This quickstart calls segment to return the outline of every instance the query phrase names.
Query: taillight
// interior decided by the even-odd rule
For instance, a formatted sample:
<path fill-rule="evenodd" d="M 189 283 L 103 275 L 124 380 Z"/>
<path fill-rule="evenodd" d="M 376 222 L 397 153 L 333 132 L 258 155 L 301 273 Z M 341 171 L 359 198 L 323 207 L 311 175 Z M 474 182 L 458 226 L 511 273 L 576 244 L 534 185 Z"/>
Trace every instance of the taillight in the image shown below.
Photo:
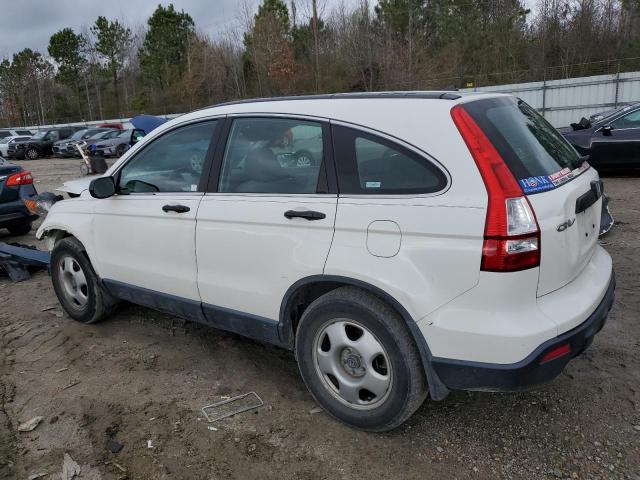
<path fill-rule="evenodd" d="M 545 354 L 542 358 L 539 363 L 541 364 L 563 357 L 571 353 L 571 348 L 569 344 L 563 344 L 556 347 Z"/>
<path fill-rule="evenodd" d="M 482 271 L 505 272 L 517 271 L 540 266 L 540 230 L 533 210 L 528 200 L 499 153 L 477 124 L 461 105 L 456 105 L 451 111 L 452 118 L 471 153 L 483 179 L 488 195 L 488 201 L 481 266 Z"/>
<path fill-rule="evenodd" d="M 18 186 L 22 185 L 33 184 L 33 178 L 31 172 L 20 172 L 12 175 L 7 178 L 6 182 L 6 186 Z"/>

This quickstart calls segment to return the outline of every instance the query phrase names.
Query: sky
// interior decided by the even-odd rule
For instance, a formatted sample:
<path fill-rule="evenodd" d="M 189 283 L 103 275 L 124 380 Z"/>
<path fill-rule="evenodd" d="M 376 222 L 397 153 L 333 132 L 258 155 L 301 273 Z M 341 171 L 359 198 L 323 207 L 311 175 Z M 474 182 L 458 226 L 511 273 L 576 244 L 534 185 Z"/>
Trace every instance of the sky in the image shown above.
<path fill-rule="evenodd" d="M 245 6 L 255 13 L 260 0 L 0 0 L 0 58 L 9 57 L 14 53 L 28 47 L 46 54 L 49 39 L 52 34 L 65 27 L 72 27 L 76 32 L 80 32 L 82 27 L 92 24 L 98 16 L 103 15 L 110 19 L 117 19 L 130 27 L 143 24 L 159 4 L 166 5 L 172 2 L 177 10 L 184 10 L 191 15 L 195 22 L 197 29 L 214 37 L 231 28 L 239 26 Z M 340 4 L 344 1 L 347 5 L 357 3 L 357 0 L 318 0 L 321 9 L 327 11 Z M 298 11 L 302 12 L 310 6 L 311 0 L 296 0 Z M 290 5 L 290 0 L 285 1 Z"/>

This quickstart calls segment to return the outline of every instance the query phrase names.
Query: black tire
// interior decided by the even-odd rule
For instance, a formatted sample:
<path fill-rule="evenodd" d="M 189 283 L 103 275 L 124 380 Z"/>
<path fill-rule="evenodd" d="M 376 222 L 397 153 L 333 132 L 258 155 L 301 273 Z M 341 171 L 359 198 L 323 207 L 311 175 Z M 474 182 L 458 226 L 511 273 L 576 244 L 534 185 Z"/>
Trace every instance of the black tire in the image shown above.
<path fill-rule="evenodd" d="M 315 399 L 330 415 L 351 426 L 362 430 L 376 432 L 387 431 L 397 427 L 407 420 L 423 402 L 427 393 L 427 384 L 424 370 L 417 347 L 403 320 L 391 307 L 374 295 L 354 287 L 341 287 L 318 298 L 305 310 L 296 333 L 296 356 L 302 378 Z M 338 319 L 353 321 L 368 330 L 384 349 L 390 365 L 388 372 L 392 380 L 384 396 L 378 402 L 363 410 L 338 398 L 339 393 L 329 385 L 330 376 L 323 374 L 316 365 L 314 350 L 317 345 L 324 345 L 320 339 L 325 327 Z M 373 362 L 363 368 L 374 368 Z M 340 362 L 344 361 L 344 350 Z M 359 380 L 353 376 L 349 380 Z"/>
<path fill-rule="evenodd" d="M 127 145 L 125 144 L 121 144 L 116 147 L 115 154 L 117 157 L 121 157 L 126 151 L 127 149 Z"/>
<path fill-rule="evenodd" d="M 7 228 L 10 233 L 17 236 L 20 235 L 25 235 L 29 233 L 31 231 L 32 227 L 32 223 L 28 222 L 30 223 L 25 223 L 8 227 Z"/>
<path fill-rule="evenodd" d="M 71 318 L 82 323 L 92 323 L 102 320 L 110 315 L 118 303 L 104 288 L 92 267 L 82 244 L 76 239 L 72 237 L 61 239 L 54 247 L 51 257 L 51 275 L 55 292 L 63 308 Z M 86 280 L 86 292 L 83 292 L 86 297 L 86 304 L 78 304 L 71 298 L 65 286 L 65 281 L 61 266 L 68 258 L 75 260 L 75 265 L 80 268 Z"/>
<path fill-rule="evenodd" d="M 25 158 L 30 160 L 34 160 L 38 159 L 40 155 L 37 149 L 32 147 L 28 148 L 25 152 Z"/>

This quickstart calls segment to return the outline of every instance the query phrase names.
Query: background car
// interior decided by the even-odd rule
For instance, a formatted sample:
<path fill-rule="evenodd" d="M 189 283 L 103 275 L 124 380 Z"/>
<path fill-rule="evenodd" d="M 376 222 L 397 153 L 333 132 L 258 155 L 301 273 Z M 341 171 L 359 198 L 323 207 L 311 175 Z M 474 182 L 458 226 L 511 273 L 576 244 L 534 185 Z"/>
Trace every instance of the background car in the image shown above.
<path fill-rule="evenodd" d="M 9 158 L 13 158 L 22 159 L 26 158 L 33 160 L 43 156 L 47 156 L 51 154 L 55 142 L 61 139 L 65 139 L 70 137 L 81 128 L 75 127 L 64 127 L 58 128 L 47 129 L 39 131 L 28 140 L 21 142 L 17 142 L 10 144 L 7 153 Z"/>
<path fill-rule="evenodd" d="M 598 170 L 630 168 L 640 167 L 640 103 L 617 110 L 618 111 L 595 122 L 591 122 L 584 118 L 577 124 L 572 124 L 572 128 L 564 128 L 559 130 L 581 155 L 589 157 L 588 162 Z"/>
<path fill-rule="evenodd" d="M 120 156 L 132 145 L 145 136 L 145 132 L 140 129 L 126 129 L 121 131 L 114 137 L 103 139 L 95 144 L 95 153 L 99 155 L 110 156 Z"/>
<path fill-rule="evenodd" d="M 90 139 L 99 138 L 104 138 L 103 135 L 111 133 L 116 136 L 120 131 L 113 128 L 89 128 L 80 130 L 74 133 L 71 137 L 55 142 L 52 148 L 52 153 L 55 155 L 59 155 L 65 157 L 79 157 L 80 155 L 76 147 L 77 144 Z"/>
<path fill-rule="evenodd" d="M 31 230 L 32 222 L 38 218 L 38 215 L 30 213 L 23 201 L 24 198 L 28 198 L 33 196 L 37 193 L 33 184 L 33 179 L 30 172 L 26 171 L 20 166 L 7 162 L 0 156 L 0 228 L 6 228 L 11 233 L 15 235 L 22 235 L 27 233 Z"/>
<path fill-rule="evenodd" d="M 35 130 L 25 129 L 0 129 L 0 138 L 3 138 L 11 136 L 31 136 L 36 132 Z"/>
<path fill-rule="evenodd" d="M 24 141 L 30 139 L 32 135 L 26 135 L 22 136 L 8 136 L 0 139 L 0 155 L 6 157 L 8 153 L 9 144 L 14 143 L 17 141 Z"/>

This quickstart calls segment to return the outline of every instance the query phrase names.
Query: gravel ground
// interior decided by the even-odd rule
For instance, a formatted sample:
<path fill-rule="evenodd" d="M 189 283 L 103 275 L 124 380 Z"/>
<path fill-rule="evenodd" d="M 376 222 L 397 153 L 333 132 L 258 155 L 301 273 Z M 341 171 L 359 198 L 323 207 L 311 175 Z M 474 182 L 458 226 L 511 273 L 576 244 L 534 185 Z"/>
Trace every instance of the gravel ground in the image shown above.
<path fill-rule="evenodd" d="M 2 275 L 0 286 L 0 478 L 23 479 L 43 472 L 43 478 L 59 478 L 66 452 L 80 465 L 80 478 L 99 479 L 216 479 L 221 478 L 244 479 L 360 479 L 518 478 L 640 479 L 640 327 L 637 320 L 640 309 L 640 178 L 629 176 L 604 179 L 617 225 L 602 243 L 614 257 L 618 282 L 616 302 L 605 327 L 588 350 L 572 362 L 556 380 L 532 392 L 513 394 L 453 392 L 444 402 L 427 401 L 404 426 L 388 434 L 366 434 L 341 425 L 316 409 L 299 376 L 293 354 L 146 309 L 125 304 L 108 322 L 87 326 L 71 321 L 60 309 L 46 272 L 36 273 L 30 281 L 15 285 Z M 200 407 L 229 396 L 251 391 L 259 392 L 266 406 L 214 424 L 216 429 L 208 429 Z M 51 159 L 19 162 L 34 173 L 39 191 L 46 191 L 79 174 L 79 160 Z M 18 432 L 19 424 L 39 415 L 43 420 L 32 432 Z M 2 230 L 0 240 L 39 244 L 32 235 L 12 238 Z M 122 451 L 112 453 L 110 440 L 123 445 Z"/>

